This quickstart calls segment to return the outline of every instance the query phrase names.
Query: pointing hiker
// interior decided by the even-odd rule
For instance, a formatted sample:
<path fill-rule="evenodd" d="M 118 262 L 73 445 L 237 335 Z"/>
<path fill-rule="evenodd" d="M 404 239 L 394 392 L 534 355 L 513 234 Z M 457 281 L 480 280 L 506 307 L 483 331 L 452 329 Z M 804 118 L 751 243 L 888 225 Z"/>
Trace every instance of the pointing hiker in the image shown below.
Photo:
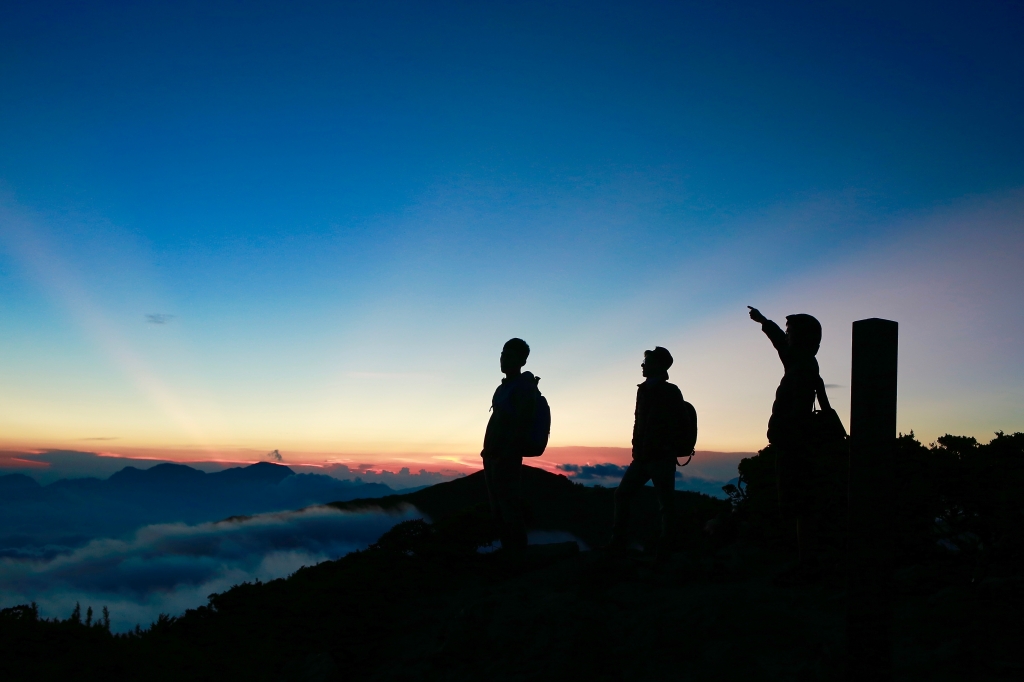
<path fill-rule="evenodd" d="M 644 360 L 641 365 L 644 382 L 638 385 L 632 443 L 632 461 L 614 494 L 615 507 L 611 550 L 624 550 L 627 543 L 628 518 L 635 495 L 641 491 L 648 481 L 652 480 L 661 516 L 661 532 L 656 553 L 656 561 L 668 560 L 672 549 L 674 522 L 673 498 L 677 457 L 688 457 L 693 451 L 697 433 L 696 414 L 691 405 L 685 401 L 679 388 L 668 381 L 668 370 L 674 362 L 669 350 L 660 346 L 644 352 Z"/>
<path fill-rule="evenodd" d="M 492 413 L 487 426 L 481 455 L 492 516 L 497 524 L 503 549 L 520 550 L 526 547 L 527 537 L 522 511 L 521 488 L 521 476 L 523 457 L 540 455 L 546 445 L 550 420 L 547 404 L 537 388 L 540 379 L 528 371 L 522 371 L 530 352 L 528 344 L 520 338 L 512 338 L 504 344 L 500 357 L 500 367 L 505 376 L 493 395 L 491 407 Z M 538 416 L 545 414 L 547 421 L 546 426 Z M 538 428 L 544 432 L 538 435 Z"/>
<path fill-rule="evenodd" d="M 823 411 L 831 410 L 815 357 L 821 343 L 822 329 L 817 319 L 807 314 L 787 315 L 786 332 L 755 308 L 748 306 L 750 319 L 758 323 L 777 351 L 784 367 L 784 374 L 777 389 L 767 432 L 769 442 L 777 452 L 776 464 L 781 508 L 784 517 L 788 516 L 796 520 L 799 559 L 797 566 L 781 578 L 783 582 L 805 582 L 815 579 L 818 573 L 817 558 L 813 552 L 815 523 L 812 505 L 814 490 L 814 403 L 816 394 Z"/>

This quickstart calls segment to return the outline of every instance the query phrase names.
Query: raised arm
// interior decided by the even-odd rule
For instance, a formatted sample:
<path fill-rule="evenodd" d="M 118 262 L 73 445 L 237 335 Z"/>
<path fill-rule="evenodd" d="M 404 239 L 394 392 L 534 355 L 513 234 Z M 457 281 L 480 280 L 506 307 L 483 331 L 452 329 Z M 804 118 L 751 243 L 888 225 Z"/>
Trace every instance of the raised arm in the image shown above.
<path fill-rule="evenodd" d="M 749 311 L 749 317 L 762 325 L 762 330 L 768 337 L 781 356 L 785 353 L 788 346 L 786 335 L 778 325 L 764 316 L 759 310 L 748 305 Z"/>

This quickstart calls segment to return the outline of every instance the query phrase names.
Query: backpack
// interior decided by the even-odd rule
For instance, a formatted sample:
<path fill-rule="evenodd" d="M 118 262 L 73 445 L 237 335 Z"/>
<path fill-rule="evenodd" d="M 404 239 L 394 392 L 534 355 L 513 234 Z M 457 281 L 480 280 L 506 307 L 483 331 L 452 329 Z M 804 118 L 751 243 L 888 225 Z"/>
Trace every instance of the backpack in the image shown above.
<path fill-rule="evenodd" d="M 679 464 L 677 458 L 677 465 L 682 466 L 686 466 L 692 459 L 697 438 L 698 427 L 697 426 L 697 415 L 695 407 L 684 399 L 680 408 L 679 422 L 682 426 L 681 446 L 680 449 L 684 454 L 687 459 L 685 463 Z"/>
<path fill-rule="evenodd" d="M 809 437 L 812 443 L 820 447 L 844 447 L 848 439 L 847 433 L 841 419 L 832 407 L 813 410 L 813 405 L 809 429 Z M 824 383 L 819 379 L 819 386 L 816 390 L 819 408 L 822 404 L 821 396 L 825 394 Z M 827 394 L 823 402 L 828 403 Z"/>
<path fill-rule="evenodd" d="M 540 392 L 538 387 L 536 397 L 536 406 L 528 437 L 529 451 L 524 453 L 524 457 L 536 457 L 542 455 L 546 447 L 550 433 L 551 413 L 549 405 L 546 399 Z"/>
<path fill-rule="evenodd" d="M 536 457 L 542 455 L 546 448 L 550 432 L 551 414 L 549 404 L 537 387 L 540 378 L 531 375 L 532 385 L 524 386 L 522 390 L 533 391 L 536 399 L 534 412 L 531 418 L 526 440 L 526 451 L 521 454 L 525 457 Z M 504 384 L 496 392 L 491 408 L 494 412 L 510 410 L 511 386 L 504 391 Z M 487 448 L 496 414 L 492 414 L 485 437 L 485 449 Z"/>

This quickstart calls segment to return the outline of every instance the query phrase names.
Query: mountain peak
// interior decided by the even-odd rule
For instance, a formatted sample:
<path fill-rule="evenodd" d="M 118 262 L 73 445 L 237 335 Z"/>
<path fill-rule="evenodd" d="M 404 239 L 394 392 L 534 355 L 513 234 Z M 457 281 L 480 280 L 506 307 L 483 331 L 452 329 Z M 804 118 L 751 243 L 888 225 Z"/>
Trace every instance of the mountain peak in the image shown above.
<path fill-rule="evenodd" d="M 288 466 L 267 462 L 260 462 L 248 466 L 231 468 L 209 475 L 222 481 L 271 484 L 275 485 L 286 478 L 295 475 L 294 471 Z"/>
<path fill-rule="evenodd" d="M 40 488 L 40 485 L 32 477 L 19 473 L 14 474 L 0 475 L 0 491 L 8 492 L 6 491 L 22 490 L 26 489 L 33 490 Z"/>
<path fill-rule="evenodd" d="M 109 481 L 117 483 L 136 483 L 162 481 L 175 481 L 194 480 L 206 476 L 204 472 L 182 464 L 162 463 L 147 469 L 141 469 L 131 466 L 126 467 L 110 476 Z"/>

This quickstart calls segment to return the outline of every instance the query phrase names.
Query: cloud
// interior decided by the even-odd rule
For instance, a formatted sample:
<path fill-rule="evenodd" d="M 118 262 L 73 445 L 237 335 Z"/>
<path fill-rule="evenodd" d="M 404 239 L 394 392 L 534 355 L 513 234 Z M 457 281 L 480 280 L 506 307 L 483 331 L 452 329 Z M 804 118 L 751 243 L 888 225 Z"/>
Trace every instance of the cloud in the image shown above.
<path fill-rule="evenodd" d="M 282 455 L 277 448 L 271 451 L 272 452 L 267 453 L 266 458 L 268 461 L 279 462 L 279 463 L 284 461 Z"/>
<path fill-rule="evenodd" d="M 148 625 L 161 613 L 176 615 L 206 603 L 207 596 L 245 581 L 270 580 L 289 575 L 302 566 L 333 559 L 366 547 L 397 522 L 422 517 L 412 506 L 395 513 L 376 511 L 353 513 L 320 506 L 302 511 L 261 515 L 228 521 L 195 525 L 165 524 L 143 527 L 127 539 L 99 539 L 73 551 L 44 559 L 0 558 L 0 608 L 36 601 L 45 617 L 68 617 L 77 602 L 98 609 L 109 606 L 113 630 L 126 632 L 137 624 Z"/>
<path fill-rule="evenodd" d="M 149 324 L 164 325 L 174 320 L 176 316 L 172 314 L 155 313 L 151 314 L 146 314 L 146 322 Z"/>
<path fill-rule="evenodd" d="M 413 380 L 434 379 L 435 375 L 424 373 L 396 372 L 353 371 L 346 373 L 348 377 L 360 379 L 402 380 Z"/>
<path fill-rule="evenodd" d="M 611 463 L 581 465 L 575 464 L 560 464 L 555 468 L 566 473 L 571 480 L 588 485 L 600 485 L 608 487 L 617 487 L 628 467 Z M 725 497 L 724 492 L 720 489 L 729 481 L 709 479 L 698 476 L 686 476 L 681 469 L 675 472 L 675 489 L 698 492 L 721 498 Z"/>
<path fill-rule="evenodd" d="M 628 447 L 602 447 L 563 446 L 548 448 L 538 463 L 545 468 L 557 470 L 569 474 L 575 471 L 560 468 L 562 464 L 579 465 L 594 465 L 594 463 L 615 464 L 621 467 L 620 471 L 611 475 L 619 477 L 632 460 L 632 449 Z M 687 476 L 716 481 L 730 479 L 736 476 L 738 463 L 744 458 L 754 456 L 755 452 L 718 452 L 698 449 L 686 469 Z M 593 475 L 597 475 L 597 470 L 587 470 Z M 555 467 L 545 466 L 552 463 Z M 584 473 L 581 469 L 578 473 Z"/>
<path fill-rule="evenodd" d="M 628 467 L 609 463 L 592 465 L 562 464 L 557 467 L 560 470 L 567 473 L 571 479 L 581 481 L 588 480 L 612 478 L 620 478 L 624 474 Z"/>
<path fill-rule="evenodd" d="M 90 452 L 70 450 L 46 450 L 42 452 L 0 452 L 0 461 L 17 459 L 9 464 L 11 471 L 21 471 L 30 475 L 44 485 L 63 478 L 97 477 L 105 478 L 127 466 L 140 464 L 138 460 L 113 456 L 103 456 L 96 452 Z M 169 460 L 145 460 L 146 465 L 155 465 Z"/>
<path fill-rule="evenodd" d="M 333 464 L 318 470 L 341 480 L 349 480 L 359 483 L 381 483 L 387 485 L 395 490 L 423 487 L 449 481 L 464 476 L 464 472 L 451 470 L 443 471 L 431 471 L 421 468 L 417 473 L 413 473 L 409 467 L 401 467 L 398 472 L 394 472 L 386 470 L 374 470 L 370 464 L 363 464 L 356 466 L 351 466 L 343 464 Z M 302 467 L 292 467 L 298 470 Z"/>

